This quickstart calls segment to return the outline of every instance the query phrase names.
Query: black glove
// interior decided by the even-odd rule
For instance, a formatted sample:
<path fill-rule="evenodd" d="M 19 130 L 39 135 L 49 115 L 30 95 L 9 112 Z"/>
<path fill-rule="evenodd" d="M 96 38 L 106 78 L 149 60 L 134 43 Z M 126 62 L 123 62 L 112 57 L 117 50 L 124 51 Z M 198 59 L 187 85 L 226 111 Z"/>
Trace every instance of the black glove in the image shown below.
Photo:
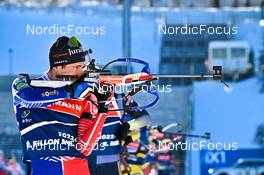
<path fill-rule="evenodd" d="M 97 98 L 98 102 L 98 113 L 106 113 L 108 111 L 108 107 L 105 106 L 105 102 L 107 101 L 110 96 L 110 92 L 102 93 L 97 92 L 99 91 L 95 91 L 94 94 Z"/>
<path fill-rule="evenodd" d="M 87 120 L 87 118 L 93 120 L 93 117 L 91 113 L 84 112 L 83 114 L 82 112 L 80 119 L 86 118 Z"/>

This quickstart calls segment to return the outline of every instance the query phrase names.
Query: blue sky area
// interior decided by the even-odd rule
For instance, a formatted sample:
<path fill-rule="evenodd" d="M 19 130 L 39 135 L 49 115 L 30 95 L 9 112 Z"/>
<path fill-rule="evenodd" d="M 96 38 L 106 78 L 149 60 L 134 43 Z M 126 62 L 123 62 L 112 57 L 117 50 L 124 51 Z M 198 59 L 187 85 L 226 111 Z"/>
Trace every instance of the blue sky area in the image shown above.
<path fill-rule="evenodd" d="M 0 18 L 1 26 L 0 39 L 2 46 L 0 49 L 1 60 L 0 69 L 0 74 L 8 74 L 9 70 L 9 58 L 8 49 L 13 48 L 13 73 L 17 74 L 21 72 L 26 72 L 30 74 L 40 74 L 46 70 L 48 66 L 48 57 L 49 49 L 52 44 L 60 35 L 51 35 L 47 34 L 37 35 L 27 34 L 27 25 L 43 26 L 53 26 L 54 24 L 60 26 L 74 25 L 83 27 L 87 26 L 96 30 L 97 27 L 105 27 L 105 34 L 84 35 L 79 35 L 72 31 L 69 36 L 76 35 L 82 43 L 84 49 L 92 48 L 93 52 L 92 57 L 97 59 L 98 64 L 104 64 L 110 60 L 122 56 L 122 20 L 120 16 L 121 15 L 113 14 L 101 16 L 92 15 L 74 14 L 70 12 L 63 12 L 62 10 L 49 12 L 45 11 L 40 11 L 16 9 L 9 11 L 3 8 L 0 11 Z M 149 62 L 153 71 L 157 72 L 159 58 L 160 46 L 159 47 L 160 36 L 156 30 L 155 21 L 141 18 L 132 19 L 131 23 L 132 53 L 133 57 L 141 58 Z"/>

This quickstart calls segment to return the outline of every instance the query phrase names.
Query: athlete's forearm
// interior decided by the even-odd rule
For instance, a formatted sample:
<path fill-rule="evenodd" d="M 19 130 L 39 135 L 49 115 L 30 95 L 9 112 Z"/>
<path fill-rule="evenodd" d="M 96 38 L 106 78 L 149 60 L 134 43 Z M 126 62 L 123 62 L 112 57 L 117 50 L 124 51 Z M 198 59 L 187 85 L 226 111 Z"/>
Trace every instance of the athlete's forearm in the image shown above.
<path fill-rule="evenodd" d="M 101 135 L 101 134 L 106 117 L 106 114 L 104 113 L 98 113 L 100 114 L 96 114 L 96 116 L 94 120 L 87 118 L 80 119 L 78 123 L 78 147 L 81 153 L 86 156 L 90 155 L 97 143 Z"/>

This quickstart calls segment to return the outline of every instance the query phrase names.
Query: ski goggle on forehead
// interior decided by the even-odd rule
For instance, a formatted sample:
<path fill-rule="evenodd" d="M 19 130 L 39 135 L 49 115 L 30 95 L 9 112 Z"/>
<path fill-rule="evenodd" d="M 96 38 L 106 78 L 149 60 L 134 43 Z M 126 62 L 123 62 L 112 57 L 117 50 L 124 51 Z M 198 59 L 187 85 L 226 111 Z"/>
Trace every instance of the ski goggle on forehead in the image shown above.
<path fill-rule="evenodd" d="M 81 45 L 77 38 L 74 36 L 73 36 L 70 38 L 69 39 L 67 43 L 68 46 L 73 47 L 80 47 Z M 83 56 L 89 55 L 87 54 L 91 51 L 86 50 L 82 52 L 79 53 Z"/>
<path fill-rule="evenodd" d="M 75 36 L 71 36 L 73 37 L 69 38 L 67 45 L 71 47 L 80 47 L 80 43 L 76 37 Z"/>

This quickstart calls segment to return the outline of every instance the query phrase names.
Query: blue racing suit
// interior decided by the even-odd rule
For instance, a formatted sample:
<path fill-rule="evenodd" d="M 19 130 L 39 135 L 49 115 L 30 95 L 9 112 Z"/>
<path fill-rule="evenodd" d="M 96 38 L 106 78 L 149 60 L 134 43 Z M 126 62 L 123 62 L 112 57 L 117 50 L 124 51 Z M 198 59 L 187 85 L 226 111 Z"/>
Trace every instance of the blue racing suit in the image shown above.
<path fill-rule="evenodd" d="M 105 119 L 105 115 L 96 113 L 98 112 L 97 107 L 88 100 L 84 100 L 69 98 L 69 94 L 65 91 L 64 87 L 58 88 L 36 88 L 29 85 L 27 78 L 23 77 L 19 77 L 14 80 L 12 86 L 13 100 L 16 117 L 21 136 L 22 147 L 24 156 L 24 159 L 31 162 L 32 170 L 32 175 L 89 175 L 88 163 L 86 158 L 91 152 L 93 147 L 100 136 Z M 43 80 L 49 80 L 47 74 L 45 74 L 40 78 Z M 88 97 L 96 101 L 96 98 L 91 92 Z"/>

